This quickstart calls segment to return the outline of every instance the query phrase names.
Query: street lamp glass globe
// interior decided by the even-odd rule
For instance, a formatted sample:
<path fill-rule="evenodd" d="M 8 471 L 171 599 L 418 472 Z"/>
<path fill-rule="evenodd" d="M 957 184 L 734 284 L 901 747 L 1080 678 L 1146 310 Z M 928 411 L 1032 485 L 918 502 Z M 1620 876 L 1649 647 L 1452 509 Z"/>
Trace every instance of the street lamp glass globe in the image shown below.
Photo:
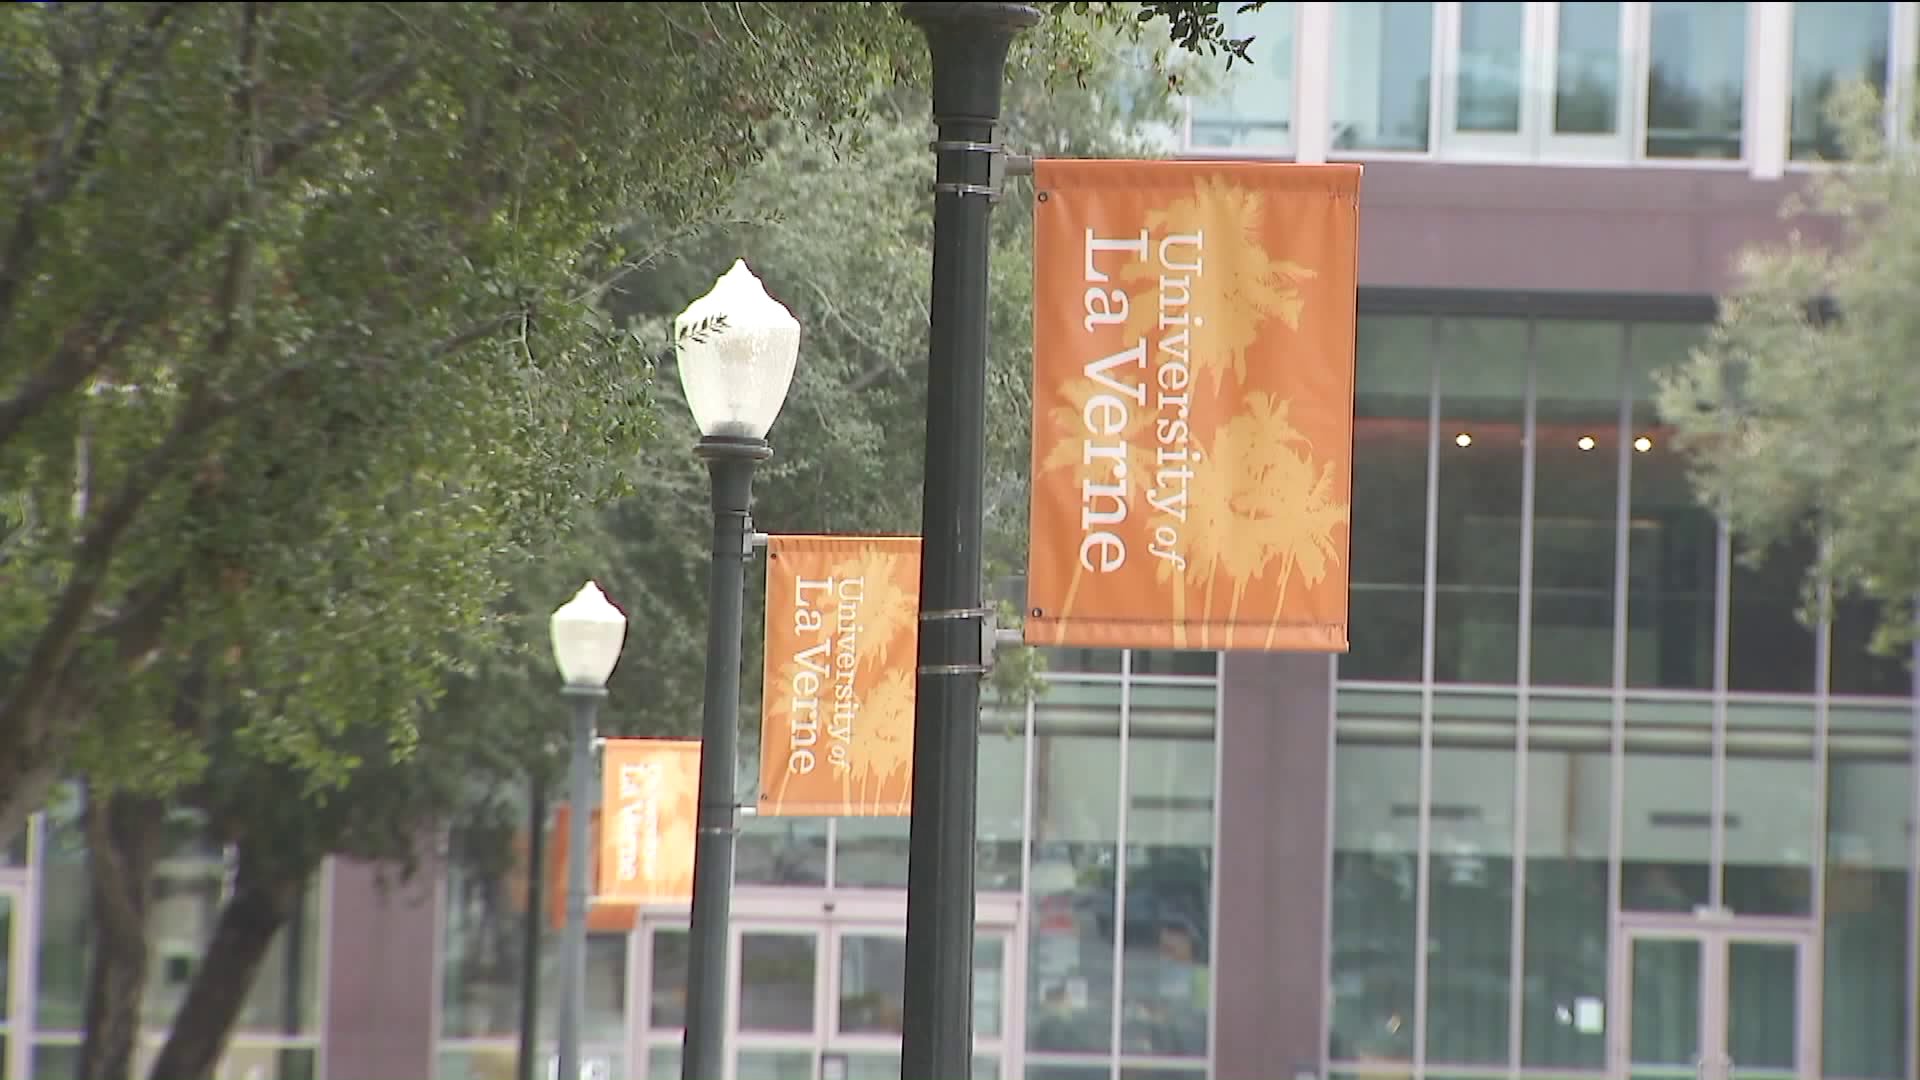
<path fill-rule="evenodd" d="M 742 260 L 737 260 L 708 293 L 693 302 L 676 318 L 674 339 L 681 383 L 697 424 L 703 436 L 764 439 L 784 404 L 796 365 L 800 326 L 789 310 L 769 293 Z"/>
<path fill-rule="evenodd" d="M 565 684 L 572 688 L 603 689 L 618 661 L 626 632 L 626 620 L 623 614 L 609 602 L 596 584 L 590 581 L 568 602 L 552 614 L 550 630 L 555 659 Z"/>

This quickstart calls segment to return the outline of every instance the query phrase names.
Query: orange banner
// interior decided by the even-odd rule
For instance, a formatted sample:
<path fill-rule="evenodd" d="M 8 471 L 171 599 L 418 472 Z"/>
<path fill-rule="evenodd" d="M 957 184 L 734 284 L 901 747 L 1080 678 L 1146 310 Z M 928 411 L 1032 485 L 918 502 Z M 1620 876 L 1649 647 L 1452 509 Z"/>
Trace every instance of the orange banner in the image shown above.
<path fill-rule="evenodd" d="M 569 830 L 570 806 L 565 802 L 554 807 L 547 843 L 549 858 L 544 902 L 548 926 L 556 931 L 564 928 L 566 919 L 567 883 L 570 851 Z M 637 923 L 639 908 L 638 904 L 605 902 L 597 896 L 598 865 L 589 869 L 589 902 L 587 926 L 590 933 L 624 933 L 632 930 Z M 590 850 L 598 851 L 600 842 L 600 811 L 589 811 L 588 844 Z"/>
<path fill-rule="evenodd" d="M 629 904 L 690 899 L 692 894 L 701 746 L 699 739 L 610 738 L 605 740 L 597 897 L 606 903 Z"/>
<path fill-rule="evenodd" d="M 1045 160 L 1036 162 L 1033 454 L 1027 618 L 1023 635 L 1029 644 L 1093 647 L 1342 651 L 1347 648 L 1359 166 L 1248 162 Z"/>
<path fill-rule="evenodd" d="M 916 537 L 773 536 L 768 542 L 767 605 L 759 813 L 771 816 L 898 816 L 910 813 L 919 604 L 920 540 Z"/>

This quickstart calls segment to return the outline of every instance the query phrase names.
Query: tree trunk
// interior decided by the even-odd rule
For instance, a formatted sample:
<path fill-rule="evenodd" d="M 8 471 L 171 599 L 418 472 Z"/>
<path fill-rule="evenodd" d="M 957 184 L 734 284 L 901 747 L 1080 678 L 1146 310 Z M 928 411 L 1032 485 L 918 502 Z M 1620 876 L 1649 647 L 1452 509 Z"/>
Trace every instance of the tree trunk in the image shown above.
<path fill-rule="evenodd" d="M 305 861 L 294 863 L 259 857 L 255 845 L 272 841 L 255 841 L 241 845 L 231 897 L 221 910 L 212 935 L 163 1046 L 150 1071 L 151 1080 L 211 1080 L 272 942 L 294 913 L 318 864 Z"/>
<path fill-rule="evenodd" d="M 129 1080 L 141 1022 L 140 1008 L 147 977 L 149 953 L 147 931 L 154 868 L 163 838 L 164 806 L 156 799 L 118 793 L 88 802 L 86 822 L 92 922 L 91 959 L 84 1017 L 85 1027 L 77 1080 Z"/>

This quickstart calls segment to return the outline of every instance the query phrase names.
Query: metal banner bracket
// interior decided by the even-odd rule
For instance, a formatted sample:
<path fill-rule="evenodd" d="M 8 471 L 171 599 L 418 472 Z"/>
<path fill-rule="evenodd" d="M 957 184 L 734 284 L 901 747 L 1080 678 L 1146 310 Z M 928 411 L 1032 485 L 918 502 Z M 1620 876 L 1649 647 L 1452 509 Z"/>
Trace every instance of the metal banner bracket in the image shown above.
<path fill-rule="evenodd" d="M 971 619 L 979 620 L 978 652 L 979 660 L 973 663 L 947 664 L 921 664 L 918 670 L 921 675 L 985 675 L 992 671 L 995 645 L 998 635 L 995 610 L 982 607 L 939 611 L 923 611 L 920 615 L 921 623 L 946 622 Z"/>
<path fill-rule="evenodd" d="M 1003 196 L 1006 177 L 1010 175 L 1022 176 L 1031 175 L 1033 170 L 1033 158 L 1025 156 L 1008 154 L 1002 144 L 964 140 L 933 140 L 928 147 L 936 154 L 947 153 L 988 154 L 988 182 L 984 184 L 937 180 L 929 186 L 934 194 L 952 194 L 984 196 L 991 202 L 998 202 Z"/>

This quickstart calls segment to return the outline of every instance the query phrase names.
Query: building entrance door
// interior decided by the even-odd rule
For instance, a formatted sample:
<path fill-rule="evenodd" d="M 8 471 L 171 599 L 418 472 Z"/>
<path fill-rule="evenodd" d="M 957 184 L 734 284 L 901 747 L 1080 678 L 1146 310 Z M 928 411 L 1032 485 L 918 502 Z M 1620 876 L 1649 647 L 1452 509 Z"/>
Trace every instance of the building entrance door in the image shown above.
<path fill-rule="evenodd" d="M 727 1074 L 719 1080 L 895 1080 L 899 1075 L 905 972 L 904 906 L 897 898 L 842 898 L 763 905 L 737 902 L 731 923 Z M 683 918 L 644 921 L 636 933 L 637 969 L 646 988 L 635 1012 L 639 1059 L 647 1062 L 647 1077 L 678 1078 L 685 1003 L 686 925 Z M 975 1080 L 996 1080 L 1013 1075 L 1009 1052 L 1013 1044 L 1013 989 L 1018 986 L 1014 911 L 981 899 L 976 933 L 974 983 Z"/>
<path fill-rule="evenodd" d="M 1818 1043 L 1811 932 L 1801 927 L 1762 920 L 1729 919 L 1708 924 L 1701 920 L 1629 922 L 1622 927 L 1616 989 L 1613 1060 L 1623 1062 L 1628 1080 L 1791 1080 L 1814 1077 Z"/>

